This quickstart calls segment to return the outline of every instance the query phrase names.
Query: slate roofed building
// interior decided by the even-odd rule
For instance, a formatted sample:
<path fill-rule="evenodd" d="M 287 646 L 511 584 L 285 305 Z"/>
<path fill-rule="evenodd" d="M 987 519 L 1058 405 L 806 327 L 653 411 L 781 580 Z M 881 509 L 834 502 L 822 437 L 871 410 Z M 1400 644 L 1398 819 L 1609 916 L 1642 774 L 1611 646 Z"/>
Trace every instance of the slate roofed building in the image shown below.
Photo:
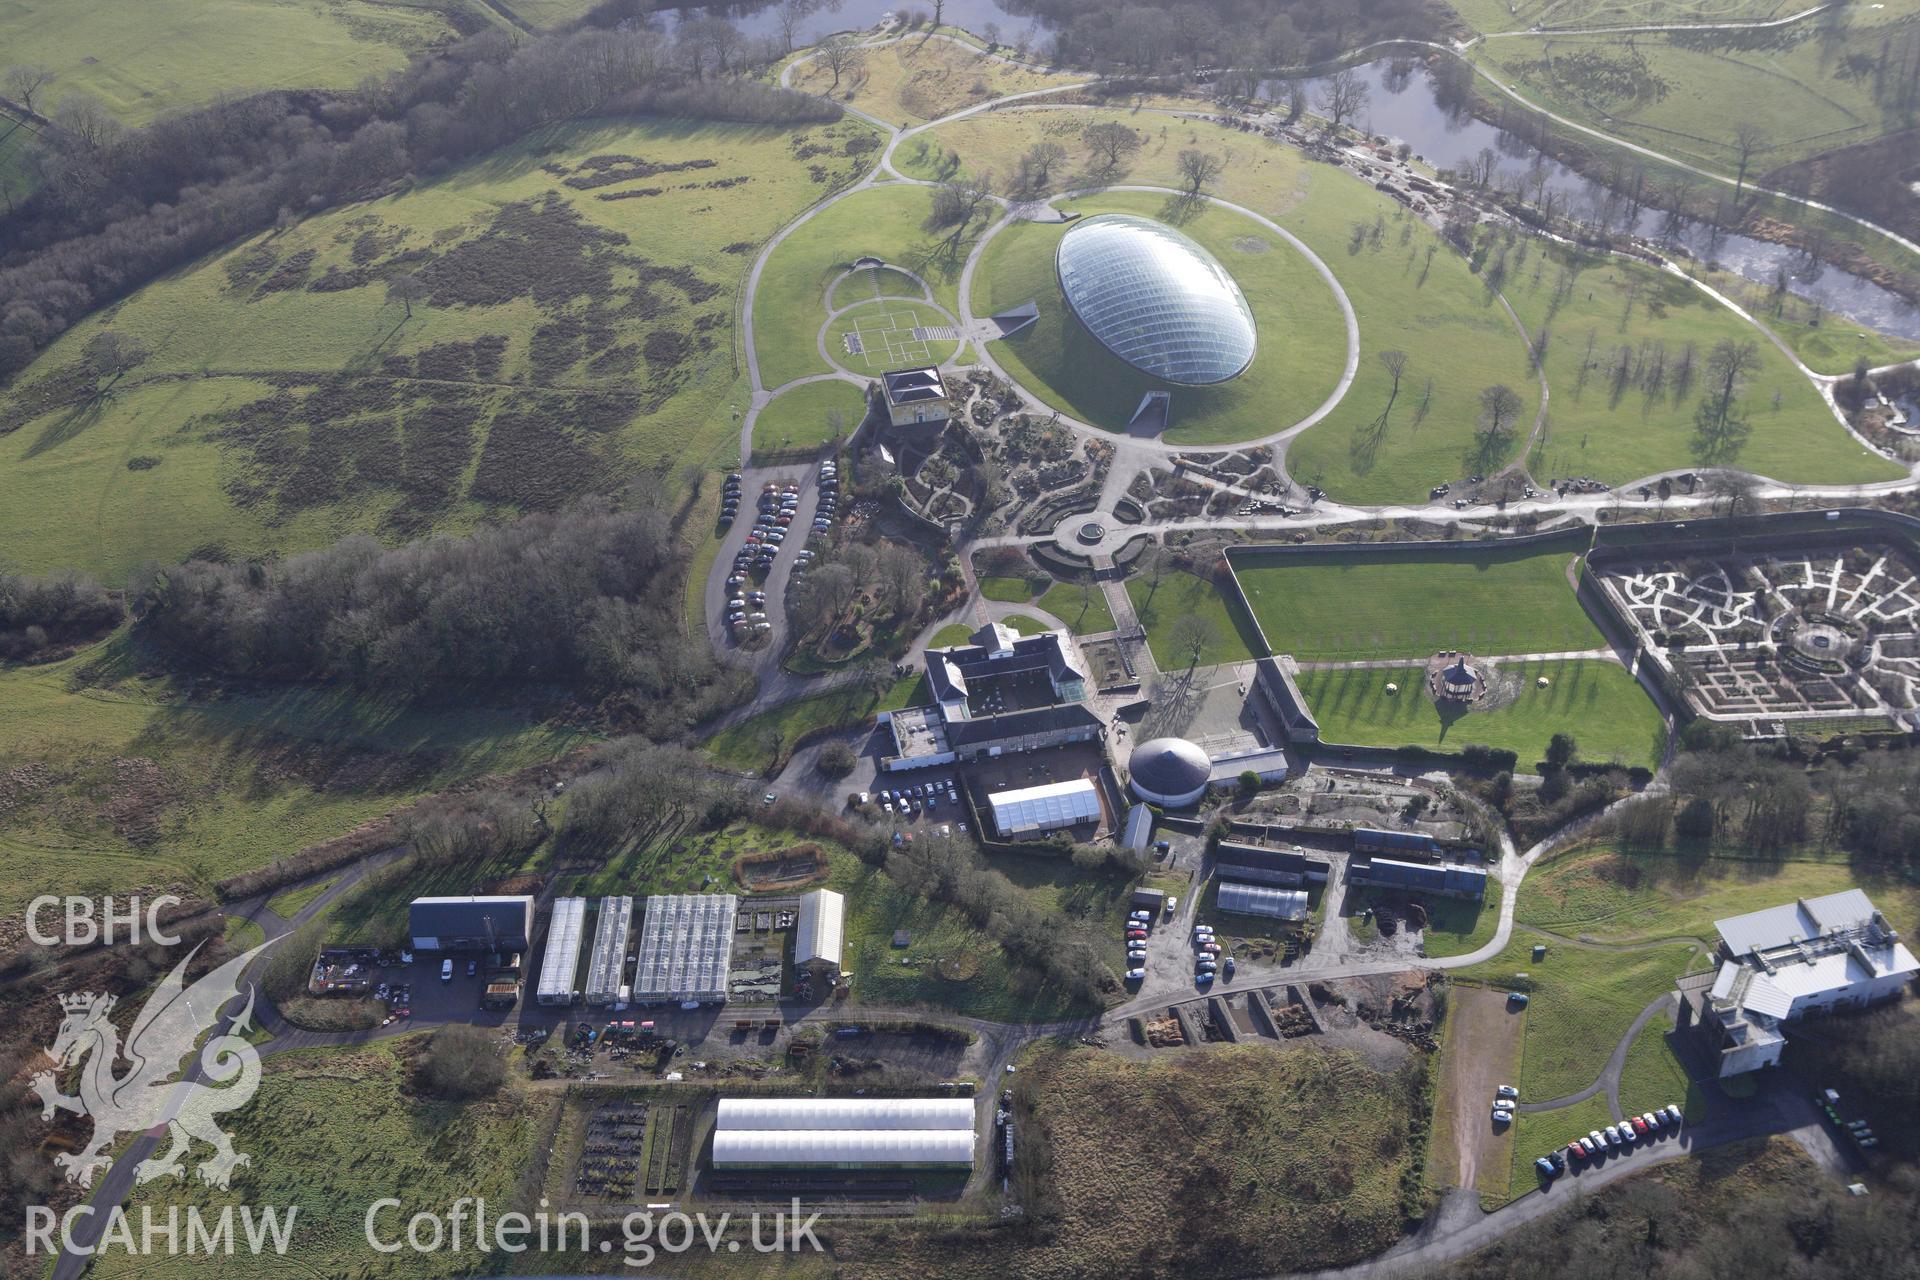
<path fill-rule="evenodd" d="M 1223 840 L 1215 847 L 1215 873 L 1223 882 L 1228 880 L 1295 888 L 1314 883 L 1326 883 L 1330 873 L 1330 863 L 1322 859 L 1310 858 L 1303 851 L 1276 849 Z"/>
<path fill-rule="evenodd" d="M 889 771 L 931 767 L 996 755 L 1102 740 L 1106 722 L 1084 703 L 1088 695 L 1087 667 L 1070 633 L 1059 630 L 1024 637 L 1001 624 L 982 627 L 963 645 L 926 649 L 923 659 L 933 704 L 880 713 L 893 738 L 894 752 L 882 761 Z"/>
<path fill-rule="evenodd" d="M 495 896 L 423 897 L 412 900 L 409 910 L 409 935 L 414 950 L 434 952 L 490 951 L 525 952 L 533 924 L 533 900 L 531 896 Z"/>
<path fill-rule="evenodd" d="M 1695 1026 L 1718 1061 L 1721 1078 L 1777 1064 L 1785 1041 L 1782 1025 L 1814 1013 L 1869 1005 L 1897 997 L 1920 971 L 1920 962 L 1862 891 L 1854 889 L 1715 921 L 1721 941 L 1721 961 L 1708 986 L 1706 976 L 1682 980 L 1682 1026 Z"/>
<path fill-rule="evenodd" d="M 891 423 L 897 427 L 929 423 L 944 423 L 952 413 L 953 402 L 938 367 L 926 366 L 885 372 L 880 377 Z"/>
<path fill-rule="evenodd" d="M 1348 863 L 1349 884 L 1465 898 L 1481 898 L 1486 894 L 1487 873 L 1483 868 L 1447 863 L 1414 863 L 1377 857 L 1355 855 Z"/>
<path fill-rule="evenodd" d="M 1256 687 L 1277 718 L 1289 741 L 1296 743 L 1318 743 L 1320 729 L 1305 697 L 1292 675 L 1278 659 L 1270 656 L 1256 662 Z"/>

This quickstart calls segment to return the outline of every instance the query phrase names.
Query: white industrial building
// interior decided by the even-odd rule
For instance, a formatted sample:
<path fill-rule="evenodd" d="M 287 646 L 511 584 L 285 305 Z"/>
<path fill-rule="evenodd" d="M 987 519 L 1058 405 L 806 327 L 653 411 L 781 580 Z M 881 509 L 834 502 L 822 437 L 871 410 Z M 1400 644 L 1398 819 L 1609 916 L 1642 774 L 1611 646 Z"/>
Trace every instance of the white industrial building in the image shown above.
<path fill-rule="evenodd" d="M 975 1108 L 971 1099 L 881 1099 L 741 1098 L 721 1100 L 713 1141 L 713 1164 L 718 1169 L 793 1167 L 861 1168 L 970 1167 L 975 1154 Z"/>
<path fill-rule="evenodd" d="M 812 976 L 830 982 L 838 977 L 843 967 L 845 900 L 842 893 L 821 889 L 802 895 L 797 915 L 794 962 L 796 967 Z"/>
<path fill-rule="evenodd" d="M 721 1003 L 727 998 L 737 900 L 733 894 L 678 894 L 652 896 L 647 899 L 631 994 L 636 1003 Z"/>
<path fill-rule="evenodd" d="M 580 897 L 565 897 L 554 900 L 535 999 L 542 1005 L 572 1005 L 578 994 L 577 979 L 587 900 Z"/>
<path fill-rule="evenodd" d="M 1920 969 L 1920 963 L 1862 891 L 1854 889 L 1716 921 L 1723 957 L 1708 986 L 1706 975 L 1682 982 L 1683 1024 L 1694 1023 L 1719 1061 L 1718 1076 L 1727 1077 L 1777 1064 L 1785 1041 L 1783 1025 L 1812 1013 L 1864 1006 L 1897 997 Z"/>
<path fill-rule="evenodd" d="M 631 896 L 609 896 L 601 898 L 584 993 L 585 1003 L 591 1006 L 602 1006 L 616 1002 L 623 983 L 625 962 L 630 935 L 634 901 Z"/>
<path fill-rule="evenodd" d="M 1103 814 L 1097 789 L 1091 780 L 1085 778 L 989 794 L 988 801 L 996 827 L 1002 837 L 1030 836 L 1087 822 L 1097 822 Z"/>

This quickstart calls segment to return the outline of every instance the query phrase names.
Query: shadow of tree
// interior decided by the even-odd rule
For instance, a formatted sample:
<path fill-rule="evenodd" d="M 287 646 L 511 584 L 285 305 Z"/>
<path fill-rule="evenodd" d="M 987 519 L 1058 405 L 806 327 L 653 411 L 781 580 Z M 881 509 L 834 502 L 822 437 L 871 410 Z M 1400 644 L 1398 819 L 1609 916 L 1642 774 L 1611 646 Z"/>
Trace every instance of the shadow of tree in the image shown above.
<path fill-rule="evenodd" d="M 36 458 L 72 440 L 97 423 L 102 415 L 108 395 L 96 395 L 72 407 L 49 422 L 23 455 L 27 459 Z"/>

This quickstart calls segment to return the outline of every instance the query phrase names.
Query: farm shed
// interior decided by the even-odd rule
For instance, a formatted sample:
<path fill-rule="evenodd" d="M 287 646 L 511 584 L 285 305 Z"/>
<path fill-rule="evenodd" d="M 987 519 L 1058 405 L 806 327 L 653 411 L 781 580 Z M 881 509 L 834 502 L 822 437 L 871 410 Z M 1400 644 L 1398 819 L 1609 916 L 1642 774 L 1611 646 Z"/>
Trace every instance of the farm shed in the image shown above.
<path fill-rule="evenodd" d="M 517 952 L 526 950 L 532 929 L 533 898 L 522 896 L 423 897 L 412 900 L 409 911 L 409 933 L 414 951 L 484 951 Z"/>

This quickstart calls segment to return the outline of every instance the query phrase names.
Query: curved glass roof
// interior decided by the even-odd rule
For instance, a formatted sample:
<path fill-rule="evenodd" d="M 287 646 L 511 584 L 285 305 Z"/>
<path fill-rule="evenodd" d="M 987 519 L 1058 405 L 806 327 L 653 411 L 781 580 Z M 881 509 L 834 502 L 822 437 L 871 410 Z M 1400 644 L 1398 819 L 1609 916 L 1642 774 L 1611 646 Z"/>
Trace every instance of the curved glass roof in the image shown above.
<path fill-rule="evenodd" d="M 1257 348 L 1254 316 L 1237 283 L 1209 252 L 1180 231 L 1146 218 L 1123 214 L 1099 214 L 1078 223 L 1061 236 L 1055 266 L 1069 307 L 1097 340 L 1134 368 L 1165 381 L 1189 386 L 1225 382 L 1247 369 Z"/>

